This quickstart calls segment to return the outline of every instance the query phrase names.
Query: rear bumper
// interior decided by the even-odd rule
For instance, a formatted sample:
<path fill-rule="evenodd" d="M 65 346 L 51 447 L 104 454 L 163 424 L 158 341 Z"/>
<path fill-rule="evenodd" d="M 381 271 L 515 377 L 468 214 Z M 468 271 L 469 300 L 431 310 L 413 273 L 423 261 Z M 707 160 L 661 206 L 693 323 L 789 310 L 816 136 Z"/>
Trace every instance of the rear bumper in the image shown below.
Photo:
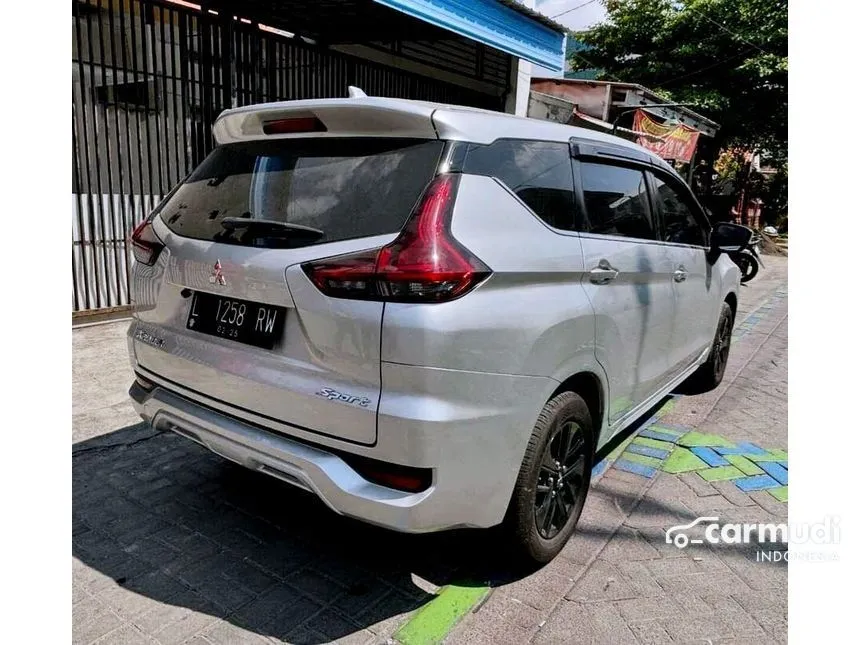
<path fill-rule="evenodd" d="M 455 379 L 445 370 L 385 364 L 383 370 L 403 391 L 384 394 L 379 413 L 379 442 L 372 448 L 339 445 L 330 451 L 324 445 L 300 441 L 217 410 L 198 399 L 156 383 L 150 391 L 134 383 L 129 392 L 139 415 L 159 429 L 170 430 L 195 441 L 222 457 L 312 492 L 337 513 L 402 532 L 418 533 L 461 527 L 486 528 L 502 522 L 535 418 L 556 383 L 550 379 L 457 372 Z M 409 466 L 433 469 L 432 485 L 420 493 L 402 492 L 367 481 L 336 454 L 345 452 Z M 500 407 L 500 399 L 516 403 Z M 493 386 L 492 395 L 480 391 Z M 489 407 L 481 412 L 481 400 Z M 437 398 L 447 394 L 447 402 Z"/>
<path fill-rule="evenodd" d="M 408 519 L 412 508 L 434 492 L 433 487 L 418 494 L 403 493 L 365 481 L 337 455 L 246 423 L 196 403 L 160 387 L 148 392 L 135 383 L 129 392 L 139 414 L 160 430 L 170 430 L 199 443 L 218 455 L 254 470 L 263 472 L 313 493 L 338 513 L 353 516 L 372 523 L 401 530 L 410 530 Z"/>

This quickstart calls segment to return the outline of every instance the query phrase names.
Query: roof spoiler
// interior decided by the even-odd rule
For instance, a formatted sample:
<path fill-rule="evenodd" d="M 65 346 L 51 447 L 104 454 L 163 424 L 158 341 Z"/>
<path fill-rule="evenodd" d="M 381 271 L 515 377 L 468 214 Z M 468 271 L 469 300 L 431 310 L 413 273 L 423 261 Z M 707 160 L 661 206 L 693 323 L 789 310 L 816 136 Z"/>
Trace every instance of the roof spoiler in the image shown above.
<path fill-rule="evenodd" d="M 277 138 L 341 137 L 396 137 L 434 139 L 438 136 L 432 120 L 434 106 L 415 101 L 395 100 L 378 97 L 369 97 L 359 88 L 350 86 L 348 99 L 318 99 L 291 101 L 254 105 L 227 110 L 221 113 L 213 125 L 213 136 L 219 145 L 233 142 Z M 271 123 L 278 123 L 279 127 L 271 127 Z"/>

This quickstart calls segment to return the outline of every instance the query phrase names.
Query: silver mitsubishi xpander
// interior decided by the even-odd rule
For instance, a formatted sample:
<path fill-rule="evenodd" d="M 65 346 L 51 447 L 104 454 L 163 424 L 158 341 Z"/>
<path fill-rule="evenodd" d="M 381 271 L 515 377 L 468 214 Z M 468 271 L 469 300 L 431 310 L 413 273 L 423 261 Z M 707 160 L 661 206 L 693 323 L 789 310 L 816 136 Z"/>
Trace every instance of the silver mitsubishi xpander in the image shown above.
<path fill-rule="evenodd" d="M 703 391 L 719 384 L 726 364 L 739 285 L 739 269 L 723 252 L 750 231 L 731 225 L 710 226 L 699 204 L 672 167 L 637 145 L 593 131 L 463 107 L 364 96 L 357 98 L 283 102 L 227 110 L 213 126 L 218 147 L 134 230 L 133 319 L 127 338 L 136 379 L 129 391 L 140 414 L 155 426 L 194 440 L 221 456 L 310 491 L 336 512 L 399 531 L 422 532 L 502 524 L 523 555 L 543 563 L 559 552 L 573 531 L 586 497 L 596 453 L 683 381 Z"/>

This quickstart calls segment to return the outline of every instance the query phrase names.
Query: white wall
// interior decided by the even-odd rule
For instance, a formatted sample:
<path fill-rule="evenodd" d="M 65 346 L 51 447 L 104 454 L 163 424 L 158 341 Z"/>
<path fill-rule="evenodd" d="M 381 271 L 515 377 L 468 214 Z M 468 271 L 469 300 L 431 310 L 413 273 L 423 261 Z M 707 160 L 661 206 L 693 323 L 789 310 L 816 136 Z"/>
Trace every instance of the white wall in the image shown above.
<path fill-rule="evenodd" d="M 515 59 L 512 63 L 512 75 L 511 82 L 513 91 L 506 101 L 505 112 L 527 117 L 531 77 L 533 65 L 529 62 L 521 59 Z M 535 0 L 517 0 L 523 5 L 531 9 L 535 9 Z"/>

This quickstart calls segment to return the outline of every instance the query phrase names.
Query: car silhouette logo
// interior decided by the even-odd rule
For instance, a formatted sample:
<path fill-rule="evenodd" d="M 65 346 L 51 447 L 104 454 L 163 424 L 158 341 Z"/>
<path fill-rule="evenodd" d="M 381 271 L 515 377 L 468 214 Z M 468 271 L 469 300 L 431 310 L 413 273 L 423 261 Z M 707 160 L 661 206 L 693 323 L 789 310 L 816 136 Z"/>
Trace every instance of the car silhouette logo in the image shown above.
<path fill-rule="evenodd" d="M 217 284 L 225 287 L 227 283 L 222 270 L 222 266 L 219 258 L 214 265 L 212 273 L 209 278 L 209 282 L 213 284 Z"/>
<path fill-rule="evenodd" d="M 720 519 L 717 517 L 700 517 L 687 524 L 670 527 L 666 532 L 666 544 L 673 543 L 677 547 L 683 549 L 689 544 L 702 544 L 704 540 L 696 538 L 692 539 L 684 532 L 704 522 L 716 522 Z"/>

